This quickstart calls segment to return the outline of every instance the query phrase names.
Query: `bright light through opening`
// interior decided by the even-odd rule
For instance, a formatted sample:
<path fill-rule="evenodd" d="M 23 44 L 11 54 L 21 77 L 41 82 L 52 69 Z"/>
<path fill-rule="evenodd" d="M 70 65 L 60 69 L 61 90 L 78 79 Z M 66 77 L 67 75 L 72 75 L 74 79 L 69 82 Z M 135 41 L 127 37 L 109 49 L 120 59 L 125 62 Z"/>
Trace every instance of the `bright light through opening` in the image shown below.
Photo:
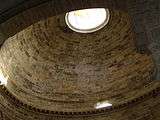
<path fill-rule="evenodd" d="M 67 13 L 65 19 L 66 19 L 66 23 L 69 27 L 71 29 L 77 32 L 83 33 L 87 33 L 94 32 L 102 28 L 108 23 L 109 19 L 109 11 L 108 9 L 100 8 L 95 8 L 93 9 L 86 9 L 74 11 Z"/>
<path fill-rule="evenodd" d="M 4 77 L 3 73 L 2 72 L 1 70 L 0 72 L 0 85 L 5 85 L 6 87 L 7 83 L 8 77 Z"/>
<path fill-rule="evenodd" d="M 96 104 L 95 108 L 98 109 L 107 107 L 111 107 L 113 105 L 107 101 L 102 101 L 104 102 L 100 102 Z"/>

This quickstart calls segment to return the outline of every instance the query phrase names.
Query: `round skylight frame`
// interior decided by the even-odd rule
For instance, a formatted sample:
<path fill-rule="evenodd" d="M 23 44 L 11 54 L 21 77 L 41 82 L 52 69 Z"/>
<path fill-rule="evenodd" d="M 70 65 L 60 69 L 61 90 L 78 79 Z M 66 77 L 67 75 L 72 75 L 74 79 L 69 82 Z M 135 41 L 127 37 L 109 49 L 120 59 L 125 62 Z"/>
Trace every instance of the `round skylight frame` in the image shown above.
<path fill-rule="evenodd" d="M 109 9 L 103 8 L 91 8 L 89 9 L 81 9 L 84 10 L 88 10 L 97 9 L 101 9 L 105 10 L 105 16 L 106 14 L 104 21 L 100 24 L 92 28 L 88 29 L 80 29 L 73 25 L 72 26 L 72 22 L 71 24 L 69 18 L 71 12 L 76 12 L 74 11 L 73 11 L 66 13 L 65 18 L 66 23 L 69 28 L 74 31 L 80 33 L 92 33 L 97 31 L 101 29 L 107 25 L 110 19 L 110 14 Z M 78 9 L 77 11 L 79 11 Z"/>

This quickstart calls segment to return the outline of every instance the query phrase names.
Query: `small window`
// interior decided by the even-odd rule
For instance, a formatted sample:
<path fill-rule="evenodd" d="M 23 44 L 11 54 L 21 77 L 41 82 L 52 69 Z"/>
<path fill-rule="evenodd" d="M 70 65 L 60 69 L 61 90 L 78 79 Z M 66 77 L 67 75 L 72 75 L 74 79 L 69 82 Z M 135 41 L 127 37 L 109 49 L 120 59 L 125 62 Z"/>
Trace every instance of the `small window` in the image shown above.
<path fill-rule="evenodd" d="M 8 76 L 7 78 L 5 77 L 4 76 L 1 70 L 0 73 L 0 85 L 7 85 Z"/>
<path fill-rule="evenodd" d="M 76 32 L 83 33 L 90 33 L 100 30 L 102 28 L 108 23 L 110 15 L 109 16 L 109 11 L 108 9 L 100 8 L 94 8 L 90 9 L 87 9 L 72 11 L 66 14 L 65 18 L 66 22 L 66 23 L 70 29 L 71 29 Z"/>
<path fill-rule="evenodd" d="M 97 109 L 103 108 L 110 107 L 113 105 L 107 101 L 101 101 L 103 102 L 98 102 L 95 106 L 96 110 Z"/>

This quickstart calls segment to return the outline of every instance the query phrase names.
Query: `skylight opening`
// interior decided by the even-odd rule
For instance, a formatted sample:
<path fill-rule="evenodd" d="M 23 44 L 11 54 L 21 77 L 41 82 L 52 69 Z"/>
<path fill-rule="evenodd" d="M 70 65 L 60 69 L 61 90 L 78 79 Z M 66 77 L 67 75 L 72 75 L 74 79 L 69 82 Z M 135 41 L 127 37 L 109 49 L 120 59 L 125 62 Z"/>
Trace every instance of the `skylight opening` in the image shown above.
<path fill-rule="evenodd" d="M 104 102 L 98 102 L 95 106 L 96 110 L 97 109 L 103 108 L 110 107 L 113 105 L 107 101 L 102 101 Z"/>
<path fill-rule="evenodd" d="M 97 31 L 104 27 L 108 22 L 109 20 L 110 14 L 109 16 L 109 11 L 108 9 L 100 8 L 93 8 L 91 9 L 87 9 L 72 11 L 66 14 L 65 18 L 66 22 L 66 23 L 70 29 L 71 29 L 76 32 L 83 33 L 89 33 Z"/>

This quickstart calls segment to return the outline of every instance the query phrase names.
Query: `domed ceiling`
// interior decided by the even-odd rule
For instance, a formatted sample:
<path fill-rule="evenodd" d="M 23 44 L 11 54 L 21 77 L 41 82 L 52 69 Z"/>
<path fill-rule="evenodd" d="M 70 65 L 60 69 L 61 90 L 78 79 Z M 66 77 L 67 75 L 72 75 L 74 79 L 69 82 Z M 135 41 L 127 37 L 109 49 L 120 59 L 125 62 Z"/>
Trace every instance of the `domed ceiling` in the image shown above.
<path fill-rule="evenodd" d="M 0 79 L 4 79 L 5 89 L 12 96 L 11 98 L 19 101 L 26 105 L 31 106 L 36 109 L 52 111 L 66 112 L 79 112 L 96 110 L 95 105 L 100 102 L 107 101 L 114 106 L 119 106 L 136 99 L 155 89 L 159 84 L 154 81 L 155 62 L 152 54 L 146 53 L 141 53 L 137 51 L 136 40 L 136 34 L 133 30 L 133 22 L 129 14 L 125 10 L 108 7 L 113 4 L 111 1 L 109 5 L 103 6 L 102 3 L 95 5 L 100 7 L 104 7 L 110 11 L 110 18 L 108 24 L 104 27 L 96 32 L 83 34 L 72 31 L 65 22 L 65 18 L 66 12 L 76 9 L 76 5 L 71 9 L 67 10 L 64 8 L 59 13 L 56 8 L 53 13 L 53 4 L 44 4 L 40 7 L 36 7 L 19 14 L 0 25 L 0 30 L 2 29 L 7 38 L 1 47 L 0 52 Z M 94 4 L 88 7 L 86 5 L 84 8 L 94 7 Z"/>
<path fill-rule="evenodd" d="M 134 34 L 132 30 L 131 21 L 127 13 L 114 10 L 111 11 L 111 17 L 109 23 L 102 29 L 94 33 L 88 34 L 82 34 L 74 32 L 67 27 L 64 20 L 65 14 L 54 16 L 36 23 L 23 30 L 7 40 L 2 46 L 0 56 L 1 70 L 3 75 L 7 77 L 7 84 L 6 86 L 9 91 L 21 101 L 37 108 L 58 111 L 81 111 L 95 109 L 95 103 L 106 100 L 115 105 L 122 103 L 127 100 L 135 98 L 143 94 L 147 88 L 143 87 L 152 81 L 153 65 L 152 59 L 150 55 L 136 53 Z"/>

